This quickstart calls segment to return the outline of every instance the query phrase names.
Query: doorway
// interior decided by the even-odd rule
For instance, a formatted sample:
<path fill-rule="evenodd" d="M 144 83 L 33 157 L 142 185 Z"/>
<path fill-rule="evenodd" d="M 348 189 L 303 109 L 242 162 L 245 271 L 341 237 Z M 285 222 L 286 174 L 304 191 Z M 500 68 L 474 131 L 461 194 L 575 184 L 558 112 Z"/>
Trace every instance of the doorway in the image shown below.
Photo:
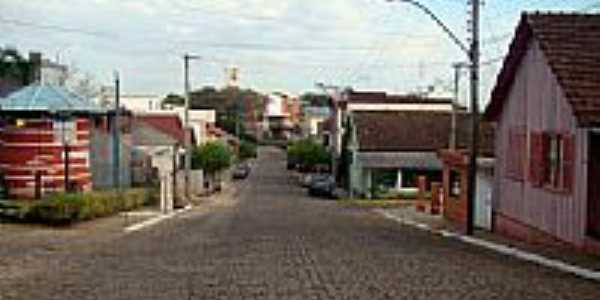
<path fill-rule="evenodd" d="M 588 168 L 588 203 L 587 226 L 587 234 L 595 238 L 600 238 L 600 184 L 597 184 L 597 181 L 600 176 L 600 133 L 591 133 L 589 137 Z"/>
<path fill-rule="evenodd" d="M 475 226 L 479 228 L 491 231 L 492 224 L 492 209 L 491 205 L 492 199 L 493 175 L 488 173 L 492 170 L 483 170 L 477 174 L 477 187 L 475 203 Z"/>

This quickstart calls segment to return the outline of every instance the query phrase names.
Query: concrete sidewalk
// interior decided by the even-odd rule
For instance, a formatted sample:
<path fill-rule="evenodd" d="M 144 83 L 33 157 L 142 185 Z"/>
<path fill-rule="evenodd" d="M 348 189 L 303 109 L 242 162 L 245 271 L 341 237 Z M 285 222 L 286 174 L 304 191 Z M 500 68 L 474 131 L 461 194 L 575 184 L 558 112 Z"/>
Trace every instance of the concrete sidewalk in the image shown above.
<path fill-rule="evenodd" d="M 571 249 L 566 249 L 558 247 L 552 247 L 545 245 L 535 245 L 524 242 L 513 240 L 485 230 L 476 230 L 473 236 L 465 236 L 463 231 L 456 225 L 446 220 L 440 215 L 432 215 L 428 213 L 417 211 L 415 206 L 409 206 L 405 207 L 388 209 L 377 209 L 374 211 L 387 218 L 397 222 L 449 238 L 454 238 L 470 244 L 500 253 L 506 255 L 511 256 L 586 278 L 600 281 L 600 257 L 577 252 Z"/>

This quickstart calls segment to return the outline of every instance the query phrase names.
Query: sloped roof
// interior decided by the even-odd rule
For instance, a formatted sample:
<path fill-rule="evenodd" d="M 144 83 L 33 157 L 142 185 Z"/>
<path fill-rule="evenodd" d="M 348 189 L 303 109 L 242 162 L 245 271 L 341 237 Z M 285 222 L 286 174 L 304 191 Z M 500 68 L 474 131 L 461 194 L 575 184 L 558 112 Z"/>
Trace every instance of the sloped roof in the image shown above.
<path fill-rule="evenodd" d="M 422 103 L 431 104 L 447 104 L 452 103 L 452 99 L 448 98 L 440 98 L 420 97 L 422 96 L 408 94 L 404 95 L 400 95 L 388 94 L 385 92 L 373 92 L 369 91 L 365 92 L 359 91 L 349 91 L 348 94 L 347 99 L 349 103 L 372 104 L 412 104 L 416 103 L 418 104 Z"/>
<path fill-rule="evenodd" d="M 162 132 L 158 129 L 151 125 L 143 121 L 137 120 L 133 122 L 132 131 L 132 141 L 134 145 L 143 146 L 151 146 L 174 145 L 178 143 L 178 142 L 175 138 L 167 134 Z"/>
<path fill-rule="evenodd" d="M 443 111 L 359 111 L 352 114 L 353 122 L 357 134 L 359 151 L 376 152 L 403 152 L 436 151 L 449 148 L 449 143 L 451 131 L 451 112 Z M 491 122 L 480 122 L 479 131 L 479 157 L 494 157 L 494 138 L 495 128 Z M 467 149 L 470 145 L 472 120 L 470 114 L 463 112 L 457 112 L 457 149 Z"/>
<path fill-rule="evenodd" d="M 165 113 L 163 114 L 153 113 L 151 114 L 139 114 L 134 117 L 136 122 L 144 122 L 149 125 L 153 127 L 163 133 L 173 138 L 177 141 L 182 144 L 185 142 L 185 132 L 183 128 L 182 122 L 177 114 L 169 114 Z"/>
<path fill-rule="evenodd" d="M 356 132 L 360 151 L 436 151 L 448 147 L 451 127 L 451 116 L 450 112 L 428 111 L 361 111 L 353 113 L 353 122 Z M 466 147 L 469 140 L 468 121 L 468 115 L 458 113 L 457 118 L 457 147 Z"/>
<path fill-rule="evenodd" d="M 50 112 L 66 112 L 89 113 L 101 113 L 105 112 L 102 108 L 90 100 L 75 94 L 69 91 L 63 87 L 44 84 L 34 83 L 9 94 L 6 98 L 0 99 L 0 106 L 3 111 L 27 111 Z"/>
<path fill-rule="evenodd" d="M 521 20 L 516 30 L 515 36 L 509 48 L 509 53 L 499 74 L 491 98 L 491 102 L 486 111 L 486 117 L 493 120 L 497 119 L 500 114 L 515 79 L 515 75 L 528 47 L 529 42 L 533 38 L 538 41 L 548 63 L 574 112 L 576 118 L 580 126 L 595 124 L 600 124 L 600 50 L 600 14 L 587 14 L 527 13 L 522 15 Z"/>

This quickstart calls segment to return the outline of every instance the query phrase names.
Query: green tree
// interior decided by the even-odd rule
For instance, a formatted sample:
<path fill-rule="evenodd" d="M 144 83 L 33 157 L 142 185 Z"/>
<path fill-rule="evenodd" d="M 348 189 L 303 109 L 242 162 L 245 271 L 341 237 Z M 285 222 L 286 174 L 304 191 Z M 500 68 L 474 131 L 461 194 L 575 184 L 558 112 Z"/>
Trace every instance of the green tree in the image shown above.
<path fill-rule="evenodd" d="M 227 87 L 222 89 L 218 89 L 212 86 L 207 86 L 200 89 L 190 92 L 190 108 L 195 109 L 215 109 L 217 116 L 217 126 L 232 134 L 236 134 L 236 123 L 240 122 L 240 136 L 244 136 L 244 121 L 251 120 L 258 120 L 263 113 L 265 105 L 264 95 L 251 89 L 241 89 L 237 87 Z M 163 100 L 163 104 L 168 104 L 183 105 L 184 99 L 180 96 L 174 94 L 170 94 Z"/>
<path fill-rule="evenodd" d="M 332 100 L 331 97 L 325 94 L 319 94 L 310 92 L 306 92 L 308 93 L 305 93 L 300 96 L 300 100 L 304 105 L 311 106 L 315 106 L 319 107 L 330 106 Z"/>
<path fill-rule="evenodd" d="M 4 49 L 0 48 L 0 78 L 5 79 L 13 80 L 19 83 L 24 85 L 29 83 L 33 66 L 15 49 L 9 49 L 11 48 Z"/>
<path fill-rule="evenodd" d="M 231 166 L 233 158 L 233 154 L 229 147 L 223 143 L 219 142 L 209 142 L 195 149 L 194 149 L 192 157 L 192 167 L 195 169 L 203 169 L 207 174 L 212 175 Z"/>
<path fill-rule="evenodd" d="M 169 94 L 163 99 L 161 103 L 161 107 L 164 109 L 167 105 L 180 106 L 181 106 L 185 105 L 185 98 L 179 95 L 171 93 L 172 94 Z"/>
<path fill-rule="evenodd" d="M 301 170 L 314 170 L 317 166 L 322 165 L 328 165 L 330 162 L 330 154 L 323 145 L 318 143 L 312 139 L 308 138 L 309 139 L 303 139 L 292 143 L 288 148 L 288 155 L 290 159 L 291 159 L 300 165 Z"/>
<path fill-rule="evenodd" d="M 239 150 L 239 159 L 241 160 L 245 160 L 251 158 L 255 158 L 257 155 L 257 149 L 256 144 L 246 140 L 241 140 Z"/>

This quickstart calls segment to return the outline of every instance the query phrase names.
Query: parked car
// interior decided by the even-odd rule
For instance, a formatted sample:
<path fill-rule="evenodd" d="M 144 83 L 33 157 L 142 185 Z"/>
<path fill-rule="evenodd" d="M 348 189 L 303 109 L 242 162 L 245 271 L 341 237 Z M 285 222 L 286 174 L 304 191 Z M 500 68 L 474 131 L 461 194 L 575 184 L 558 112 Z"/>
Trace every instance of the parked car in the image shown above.
<path fill-rule="evenodd" d="M 328 174 L 317 174 L 312 177 L 309 188 L 308 193 L 310 196 L 325 197 L 332 199 L 336 199 L 336 194 L 335 192 L 336 188 L 336 184 L 335 179 L 332 175 Z"/>
<path fill-rule="evenodd" d="M 232 175 L 233 179 L 243 179 L 247 178 L 250 173 L 251 169 L 249 165 L 247 163 L 243 163 L 243 164 L 238 165 L 234 170 Z"/>

